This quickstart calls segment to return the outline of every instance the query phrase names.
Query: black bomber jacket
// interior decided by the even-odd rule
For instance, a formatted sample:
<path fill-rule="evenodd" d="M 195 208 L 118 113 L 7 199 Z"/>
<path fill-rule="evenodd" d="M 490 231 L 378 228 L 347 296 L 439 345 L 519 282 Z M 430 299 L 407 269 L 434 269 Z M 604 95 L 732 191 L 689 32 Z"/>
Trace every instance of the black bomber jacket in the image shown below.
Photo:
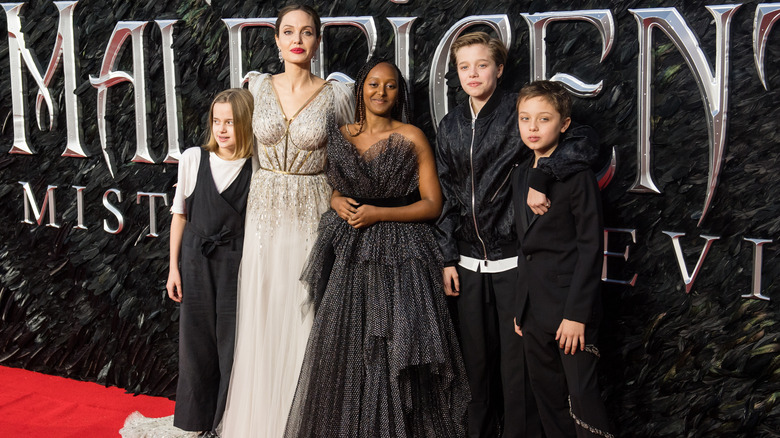
<path fill-rule="evenodd" d="M 517 241 L 512 200 L 511 175 L 518 165 L 532 153 L 522 142 L 518 127 L 515 93 L 507 93 L 498 87 L 473 121 L 468 100 L 448 113 L 440 122 L 437 135 L 436 162 L 444 200 L 442 212 L 437 222 L 439 230 L 438 242 L 444 256 L 445 266 L 455 266 L 461 255 L 484 260 L 499 260 L 517 255 Z M 599 156 L 598 139 L 591 127 L 573 124 L 562 137 L 559 145 L 550 157 L 541 159 L 529 178 L 529 185 L 545 194 L 547 184 L 553 179 L 562 180 L 595 164 Z"/>

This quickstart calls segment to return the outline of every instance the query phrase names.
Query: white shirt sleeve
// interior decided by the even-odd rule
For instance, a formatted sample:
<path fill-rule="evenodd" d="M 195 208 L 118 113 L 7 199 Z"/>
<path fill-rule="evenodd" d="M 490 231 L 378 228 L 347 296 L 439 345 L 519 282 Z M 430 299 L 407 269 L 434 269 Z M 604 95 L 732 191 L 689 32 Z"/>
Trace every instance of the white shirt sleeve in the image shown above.
<path fill-rule="evenodd" d="M 186 214 L 185 200 L 194 190 L 196 183 L 201 155 L 202 148 L 198 147 L 190 147 L 183 152 L 178 165 L 178 173 L 176 189 L 171 208 L 171 213 L 182 214 Z"/>
<path fill-rule="evenodd" d="M 179 162 L 177 185 L 171 209 L 171 213 L 186 214 L 186 206 L 185 201 L 193 192 L 197 183 L 197 179 L 201 157 L 201 153 L 205 153 L 201 147 L 192 147 L 185 150 Z M 211 170 L 212 181 L 203 182 L 215 185 L 220 194 L 229 187 L 236 179 L 240 173 L 246 161 L 246 158 L 235 160 L 223 160 L 213 153 L 209 153 L 209 162 Z"/>

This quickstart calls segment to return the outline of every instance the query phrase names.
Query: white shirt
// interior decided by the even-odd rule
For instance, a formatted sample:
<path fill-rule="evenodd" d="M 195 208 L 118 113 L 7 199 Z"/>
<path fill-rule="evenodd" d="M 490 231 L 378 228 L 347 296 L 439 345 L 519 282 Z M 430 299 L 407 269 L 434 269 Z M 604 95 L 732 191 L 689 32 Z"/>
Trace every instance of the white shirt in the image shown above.
<path fill-rule="evenodd" d="M 472 97 L 470 95 L 468 100 L 472 121 L 472 122 L 477 118 L 478 114 L 474 112 Z"/>
<path fill-rule="evenodd" d="M 458 265 L 473 272 L 484 273 L 498 273 L 517 268 L 518 264 L 517 263 L 518 258 L 517 256 L 496 260 L 488 260 L 472 258 L 464 255 L 460 255 L 460 259 Z"/>
<path fill-rule="evenodd" d="M 171 212 L 179 214 L 186 214 L 185 199 L 193 193 L 196 184 L 199 166 L 203 149 L 200 147 L 192 147 L 185 150 L 182 155 L 178 165 L 178 179 L 174 198 L 172 203 Z M 221 193 L 233 183 L 243 168 L 246 158 L 231 160 L 224 160 L 212 152 L 209 155 L 209 162 L 213 181 L 219 193 Z"/>

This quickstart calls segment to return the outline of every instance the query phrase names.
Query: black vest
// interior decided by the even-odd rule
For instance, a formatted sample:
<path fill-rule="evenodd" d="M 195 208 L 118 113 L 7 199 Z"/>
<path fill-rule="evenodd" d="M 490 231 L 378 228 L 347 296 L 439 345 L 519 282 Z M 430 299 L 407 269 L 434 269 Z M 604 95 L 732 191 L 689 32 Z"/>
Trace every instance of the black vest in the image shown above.
<path fill-rule="evenodd" d="M 209 152 L 202 150 L 196 183 L 194 190 L 185 200 L 187 219 L 183 240 L 191 247 L 199 248 L 203 256 L 209 257 L 218 246 L 228 245 L 226 249 L 240 251 L 243 243 L 243 233 L 247 200 L 251 178 L 251 160 L 247 159 L 240 173 L 227 189 L 219 193 L 215 184 L 210 165 Z"/>

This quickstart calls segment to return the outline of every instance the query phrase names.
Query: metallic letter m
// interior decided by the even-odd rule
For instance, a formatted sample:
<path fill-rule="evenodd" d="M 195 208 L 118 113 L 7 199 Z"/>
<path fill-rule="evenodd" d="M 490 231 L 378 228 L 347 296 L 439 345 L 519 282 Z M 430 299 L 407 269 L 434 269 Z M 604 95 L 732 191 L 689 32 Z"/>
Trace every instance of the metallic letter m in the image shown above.
<path fill-rule="evenodd" d="M 48 87 L 61 60 L 63 57 L 64 92 L 67 132 L 67 146 L 62 156 L 86 157 L 81 141 L 81 133 L 79 122 L 78 100 L 75 94 L 76 84 L 76 66 L 73 18 L 73 12 L 78 1 L 59 1 L 54 3 L 59 11 L 59 20 L 55 45 L 45 72 L 41 71 L 38 61 L 26 45 L 21 23 L 20 11 L 25 3 L 2 3 L 7 19 L 11 86 L 14 135 L 13 145 L 10 152 L 21 154 L 34 154 L 34 150 L 28 143 L 25 130 L 24 95 L 24 86 L 22 64 L 22 60 L 39 87 L 36 102 L 36 114 L 39 128 L 42 129 L 41 116 L 42 110 L 41 105 L 45 100 L 49 115 L 49 129 L 55 129 L 56 108 L 53 103 Z"/>

